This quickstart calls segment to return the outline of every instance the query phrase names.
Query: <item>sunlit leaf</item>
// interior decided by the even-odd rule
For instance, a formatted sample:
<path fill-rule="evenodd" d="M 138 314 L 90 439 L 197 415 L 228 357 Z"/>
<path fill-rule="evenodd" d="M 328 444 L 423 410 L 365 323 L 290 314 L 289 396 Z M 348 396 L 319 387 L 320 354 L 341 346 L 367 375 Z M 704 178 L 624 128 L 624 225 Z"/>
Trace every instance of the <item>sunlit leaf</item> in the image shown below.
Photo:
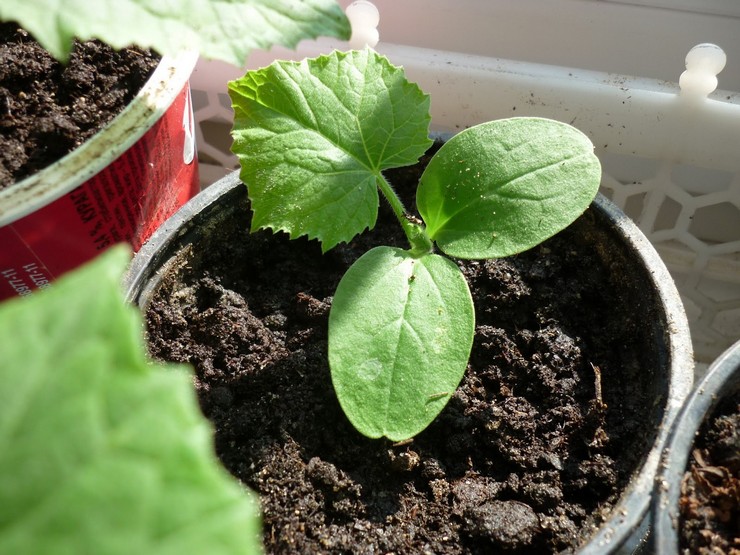
<path fill-rule="evenodd" d="M 412 437 L 428 426 L 450 399 L 462 378 L 470 352 L 474 330 L 474 311 L 467 283 L 457 266 L 446 258 L 431 254 L 415 259 L 407 251 L 389 247 L 379 247 L 369 251 L 354 263 L 342 279 L 334 296 L 329 325 L 329 359 L 334 387 L 345 414 L 360 432 L 370 437 L 384 436 L 396 441 Z"/>
<path fill-rule="evenodd" d="M 183 1 L 119 0 L 3 0 L 0 4 L 0 20 L 18 22 L 52 55 L 61 60 L 68 59 L 74 37 L 83 40 L 97 38 L 118 49 L 134 44 L 172 55 L 184 50 L 197 50 L 206 58 L 218 59 L 241 66 L 250 50 L 278 45 L 293 47 L 302 39 L 328 35 L 348 40 L 350 33 L 349 22 L 338 4 L 333 0 L 187 0 Z"/>
<path fill-rule="evenodd" d="M 333 54 L 299 62 L 278 61 L 266 68 L 249 72 L 242 78 L 230 83 L 229 90 L 235 111 L 234 142 L 232 149 L 240 158 L 242 180 L 247 184 L 253 212 L 252 229 L 266 228 L 287 232 L 294 238 L 303 235 L 320 240 L 325 251 L 375 225 L 379 203 L 378 182 L 384 169 L 414 164 L 428 147 L 429 100 L 416 85 L 407 81 L 402 70 L 391 65 L 386 58 L 367 50 Z"/>
<path fill-rule="evenodd" d="M 526 250 L 542 242 L 569 225 L 589 206 L 599 187 L 601 172 L 599 160 L 593 153 L 593 145 L 585 135 L 573 127 L 553 120 L 538 118 L 513 118 L 494 121 L 470 128 L 453 137 L 437 152 L 424 172 L 417 194 L 417 204 L 430 236 L 442 251 L 452 256 L 475 259 L 503 257 Z"/>

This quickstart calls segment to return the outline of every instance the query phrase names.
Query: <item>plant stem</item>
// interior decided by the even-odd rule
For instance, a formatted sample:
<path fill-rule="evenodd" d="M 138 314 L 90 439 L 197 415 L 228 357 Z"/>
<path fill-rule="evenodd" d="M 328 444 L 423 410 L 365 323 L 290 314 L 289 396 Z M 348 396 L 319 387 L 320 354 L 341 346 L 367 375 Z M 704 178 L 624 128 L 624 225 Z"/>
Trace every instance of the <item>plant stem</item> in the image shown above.
<path fill-rule="evenodd" d="M 402 227 L 411 247 L 410 251 L 414 257 L 420 257 L 433 251 L 433 244 L 426 232 L 422 223 L 413 221 L 415 219 L 406 210 L 402 202 L 391 185 L 384 176 L 380 175 L 376 180 L 378 187 L 388 202 Z"/>
<path fill-rule="evenodd" d="M 391 185 L 382 174 L 378 176 L 376 180 L 378 187 L 390 205 L 399 222 L 403 225 L 403 221 L 407 219 L 406 216 L 407 212 L 402 202 L 393 189 Z"/>

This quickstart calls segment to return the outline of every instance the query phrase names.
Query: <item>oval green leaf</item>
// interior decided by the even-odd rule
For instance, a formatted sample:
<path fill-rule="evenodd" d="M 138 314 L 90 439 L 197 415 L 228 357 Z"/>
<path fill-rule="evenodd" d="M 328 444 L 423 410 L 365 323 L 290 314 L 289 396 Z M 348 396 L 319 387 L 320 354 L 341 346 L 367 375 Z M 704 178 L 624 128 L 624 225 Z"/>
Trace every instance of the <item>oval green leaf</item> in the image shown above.
<path fill-rule="evenodd" d="M 414 84 L 407 81 L 402 70 L 372 50 L 342 52 L 299 62 L 278 61 L 265 68 L 249 72 L 241 79 L 228 83 L 235 114 L 232 151 L 241 159 L 241 179 L 247 184 L 253 211 L 252 229 L 268 228 L 287 232 L 293 238 L 303 235 L 320 240 L 325 251 L 375 225 L 379 203 L 377 181 L 385 169 L 413 164 L 428 149 L 429 98 Z"/>
<path fill-rule="evenodd" d="M 371 438 L 386 437 L 396 442 L 412 437 L 428 426 L 448 402 L 463 376 L 471 349 L 475 325 L 472 299 L 466 282 L 458 267 L 447 258 L 432 253 L 417 259 L 401 249 L 377 246 L 355 262 L 342 279 L 335 294 L 329 320 L 329 360 L 334 388 L 345 414 L 358 431 Z"/>
<path fill-rule="evenodd" d="M 599 187 L 601 168 L 590 140 L 584 134 L 568 124 L 541 118 L 513 118 L 485 123 L 463 131 L 448 141 L 433 158 L 423 174 L 417 194 L 418 209 L 427 226 L 427 232 L 442 251 L 452 256 L 471 259 L 504 257 L 526 250 L 544 241 L 569 225 L 590 205 Z"/>

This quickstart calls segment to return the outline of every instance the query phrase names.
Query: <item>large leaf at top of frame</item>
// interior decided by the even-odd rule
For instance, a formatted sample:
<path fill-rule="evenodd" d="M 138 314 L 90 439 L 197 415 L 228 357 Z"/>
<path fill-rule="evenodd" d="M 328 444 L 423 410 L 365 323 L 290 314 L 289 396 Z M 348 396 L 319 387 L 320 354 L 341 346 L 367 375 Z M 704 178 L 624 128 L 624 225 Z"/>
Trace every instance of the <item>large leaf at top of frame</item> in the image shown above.
<path fill-rule="evenodd" d="M 66 61 L 71 51 L 74 37 L 83 40 L 98 38 L 115 48 L 122 48 L 133 44 L 171 55 L 183 50 L 197 50 L 206 58 L 219 59 L 241 67 L 251 50 L 279 45 L 293 47 L 302 39 L 326 36 L 349 39 L 350 23 L 335 0 L 97 0 L 3 0 L 0 4 L 0 20 L 18 22 L 56 58 Z"/>

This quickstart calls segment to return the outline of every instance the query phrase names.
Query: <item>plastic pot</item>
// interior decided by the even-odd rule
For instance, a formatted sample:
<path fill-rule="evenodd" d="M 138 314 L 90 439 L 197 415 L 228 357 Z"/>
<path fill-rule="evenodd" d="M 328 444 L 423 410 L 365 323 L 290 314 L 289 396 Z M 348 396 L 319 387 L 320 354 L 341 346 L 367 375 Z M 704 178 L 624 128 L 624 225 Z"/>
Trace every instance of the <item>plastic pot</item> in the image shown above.
<path fill-rule="evenodd" d="M 608 257 L 614 252 L 627 253 L 627 272 L 634 282 L 630 287 L 630 302 L 642 325 L 641 336 L 649 338 L 648 345 L 636 346 L 650 363 L 646 366 L 654 372 L 650 380 L 655 400 L 654 406 L 646 408 L 654 430 L 651 444 L 646 446 L 639 466 L 608 521 L 595 532 L 591 539 L 579 552 L 584 554 L 631 553 L 639 551 L 645 543 L 650 521 L 648 511 L 659 459 L 669 428 L 690 390 L 693 377 L 693 361 L 687 320 L 676 289 L 664 265 L 648 241 L 632 222 L 610 201 L 599 194 L 591 208 L 597 226 L 605 227 L 608 244 L 599 246 L 599 252 Z M 201 238 L 233 218 L 237 208 L 247 202 L 246 189 L 235 171 L 204 190 L 161 226 L 134 258 L 124 281 L 127 300 L 144 308 L 160 284 L 168 273 L 188 264 L 190 254 L 196 252 Z"/>
<path fill-rule="evenodd" d="M 679 554 L 679 500 L 681 493 L 681 483 L 686 470 L 696 435 L 706 418 L 710 416 L 714 409 L 723 399 L 736 394 L 740 391 L 740 341 L 738 341 L 713 362 L 702 380 L 691 394 L 673 426 L 664 451 L 662 466 L 656 486 L 653 509 L 655 545 L 655 552 L 662 555 Z"/>
<path fill-rule="evenodd" d="M 136 250 L 160 224 L 199 190 L 189 79 L 197 58 L 195 52 L 186 52 L 174 57 L 164 57 L 136 98 L 104 128 L 78 148 L 55 163 L 0 192 L 0 300 L 16 295 L 28 295 L 34 289 L 47 286 L 59 275 L 79 265 L 114 243 L 127 240 Z"/>

